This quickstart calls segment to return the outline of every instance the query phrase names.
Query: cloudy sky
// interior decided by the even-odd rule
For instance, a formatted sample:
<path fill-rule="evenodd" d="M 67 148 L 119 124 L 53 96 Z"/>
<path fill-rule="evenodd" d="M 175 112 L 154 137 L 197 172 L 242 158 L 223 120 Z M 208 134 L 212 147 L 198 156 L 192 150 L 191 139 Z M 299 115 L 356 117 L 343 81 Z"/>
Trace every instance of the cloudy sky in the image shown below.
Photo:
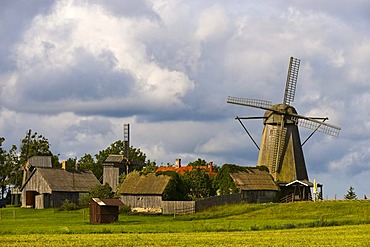
<path fill-rule="evenodd" d="M 338 139 L 318 132 L 303 146 L 310 180 L 316 179 L 324 185 L 324 197 L 341 199 L 351 185 L 358 196 L 370 195 L 370 45 L 370 2 L 366 0 L 338 1 L 320 0 L 288 1 L 154 0 L 126 0 L 54 1 L 2 0 L 0 11 L 0 135 L 6 138 L 5 146 L 19 143 L 29 129 L 42 134 L 49 139 L 53 153 L 60 154 L 60 159 L 79 158 L 86 153 L 94 154 L 123 137 L 123 123 L 131 123 L 131 145 L 139 148 L 158 164 L 172 163 L 180 157 L 183 164 L 201 158 L 219 165 L 226 163 L 254 166 L 259 153 L 234 116 L 260 116 L 265 112 L 256 109 L 226 104 L 228 95 L 269 100 L 275 103 L 282 103 L 287 70 L 290 56 L 301 58 L 301 63 L 294 106 L 301 115 L 330 117 L 328 122 L 342 127 Z M 244 122 L 259 144 L 263 126 L 261 119 Z M 301 128 L 301 140 L 305 139 L 311 132 Z"/>

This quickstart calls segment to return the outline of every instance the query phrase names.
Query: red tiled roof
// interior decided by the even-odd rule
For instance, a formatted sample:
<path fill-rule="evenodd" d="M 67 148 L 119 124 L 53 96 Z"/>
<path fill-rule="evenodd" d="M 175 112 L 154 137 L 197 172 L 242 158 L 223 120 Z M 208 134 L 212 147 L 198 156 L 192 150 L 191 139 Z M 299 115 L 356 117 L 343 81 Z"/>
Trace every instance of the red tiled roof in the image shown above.
<path fill-rule="evenodd" d="M 195 167 L 191 166 L 177 167 L 166 167 L 162 166 L 164 167 L 158 167 L 156 171 L 156 172 L 163 171 L 174 171 L 182 175 L 186 172 L 190 172 L 194 169 L 196 168 L 200 168 L 205 170 L 208 171 L 209 174 L 216 176 L 218 174 L 212 170 L 213 169 L 206 166 Z"/>

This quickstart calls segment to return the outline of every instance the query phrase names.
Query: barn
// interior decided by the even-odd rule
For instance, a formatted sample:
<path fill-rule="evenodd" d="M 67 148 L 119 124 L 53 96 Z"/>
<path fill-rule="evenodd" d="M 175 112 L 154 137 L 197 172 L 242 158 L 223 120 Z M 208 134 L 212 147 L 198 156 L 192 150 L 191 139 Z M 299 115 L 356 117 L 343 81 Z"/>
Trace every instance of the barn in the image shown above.
<path fill-rule="evenodd" d="M 94 186 L 100 183 L 91 171 L 68 171 L 65 169 L 58 169 L 50 167 L 34 167 L 28 178 L 25 181 L 21 188 L 22 197 L 22 207 L 32 207 L 38 209 L 42 209 L 52 207 L 60 207 L 67 198 L 71 202 L 78 204 L 78 201 L 81 194 L 86 193 Z"/>
<path fill-rule="evenodd" d="M 121 201 L 126 205 L 130 206 L 133 212 L 158 213 L 162 213 L 162 206 L 163 194 L 170 180 L 170 176 L 160 175 L 156 176 L 156 175 L 152 173 L 145 176 L 141 176 L 137 173 L 130 173 L 126 178 L 119 191 L 121 196 Z"/>
<path fill-rule="evenodd" d="M 278 193 L 280 190 L 279 186 L 275 183 L 271 175 L 266 171 L 256 168 L 251 167 L 243 171 L 232 173 L 229 174 L 240 191 L 242 200 L 251 203 L 260 203 L 275 202 L 278 198 Z"/>

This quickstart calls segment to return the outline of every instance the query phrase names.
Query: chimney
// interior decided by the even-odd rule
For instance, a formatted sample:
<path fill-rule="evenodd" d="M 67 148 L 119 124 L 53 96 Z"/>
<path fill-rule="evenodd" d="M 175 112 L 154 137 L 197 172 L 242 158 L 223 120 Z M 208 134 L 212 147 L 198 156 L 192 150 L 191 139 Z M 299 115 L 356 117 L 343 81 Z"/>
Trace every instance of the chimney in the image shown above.
<path fill-rule="evenodd" d="M 181 166 L 181 158 L 180 160 L 179 158 L 175 160 L 175 166 L 176 168 L 180 168 Z"/>
<path fill-rule="evenodd" d="M 209 171 L 212 172 L 213 172 L 213 162 L 211 162 L 213 161 L 209 162 Z"/>
<path fill-rule="evenodd" d="M 63 170 L 67 170 L 67 161 L 63 160 L 65 161 L 62 161 L 62 168 Z"/>

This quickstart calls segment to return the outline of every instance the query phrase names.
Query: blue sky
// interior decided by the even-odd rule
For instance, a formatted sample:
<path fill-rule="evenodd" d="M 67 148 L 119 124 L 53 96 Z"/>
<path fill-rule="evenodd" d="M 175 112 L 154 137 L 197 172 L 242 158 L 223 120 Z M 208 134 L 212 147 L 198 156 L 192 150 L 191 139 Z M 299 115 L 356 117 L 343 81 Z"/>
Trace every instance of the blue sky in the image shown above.
<path fill-rule="evenodd" d="M 316 179 L 324 185 L 324 196 L 342 198 L 351 185 L 360 197 L 369 196 L 370 156 L 370 117 L 368 107 L 370 100 L 370 3 L 366 1 L 314 1 L 172 1 L 165 0 L 141 1 L 129 0 L 125 1 L 48 1 L 4 0 L 0 12 L 0 132 L 6 139 L 5 145 L 18 144 L 29 128 L 48 137 L 53 152 L 59 154 L 61 159 L 80 157 L 87 153 L 95 154 L 123 136 L 123 123 L 131 123 L 131 144 L 145 152 L 148 158 L 160 164 L 173 163 L 177 157 L 185 163 L 201 158 L 219 165 L 230 163 L 254 166 L 259 153 L 234 116 L 262 116 L 264 111 L 226 104 L 228 95 L 269 100 L 275 103 L 282 103 L 289 56 L 301 58 L 301 63 L 294 106 L 301 115 L 329 117 L 329 123 L 343 127 L 338 139 L 317 132 L 303 148 L 310 180 Z M 254 120 L 245 123 L 258 143 L 263 129 L 262 121 Z M 302 141 L 311 132 L 301 129 Z"/>

